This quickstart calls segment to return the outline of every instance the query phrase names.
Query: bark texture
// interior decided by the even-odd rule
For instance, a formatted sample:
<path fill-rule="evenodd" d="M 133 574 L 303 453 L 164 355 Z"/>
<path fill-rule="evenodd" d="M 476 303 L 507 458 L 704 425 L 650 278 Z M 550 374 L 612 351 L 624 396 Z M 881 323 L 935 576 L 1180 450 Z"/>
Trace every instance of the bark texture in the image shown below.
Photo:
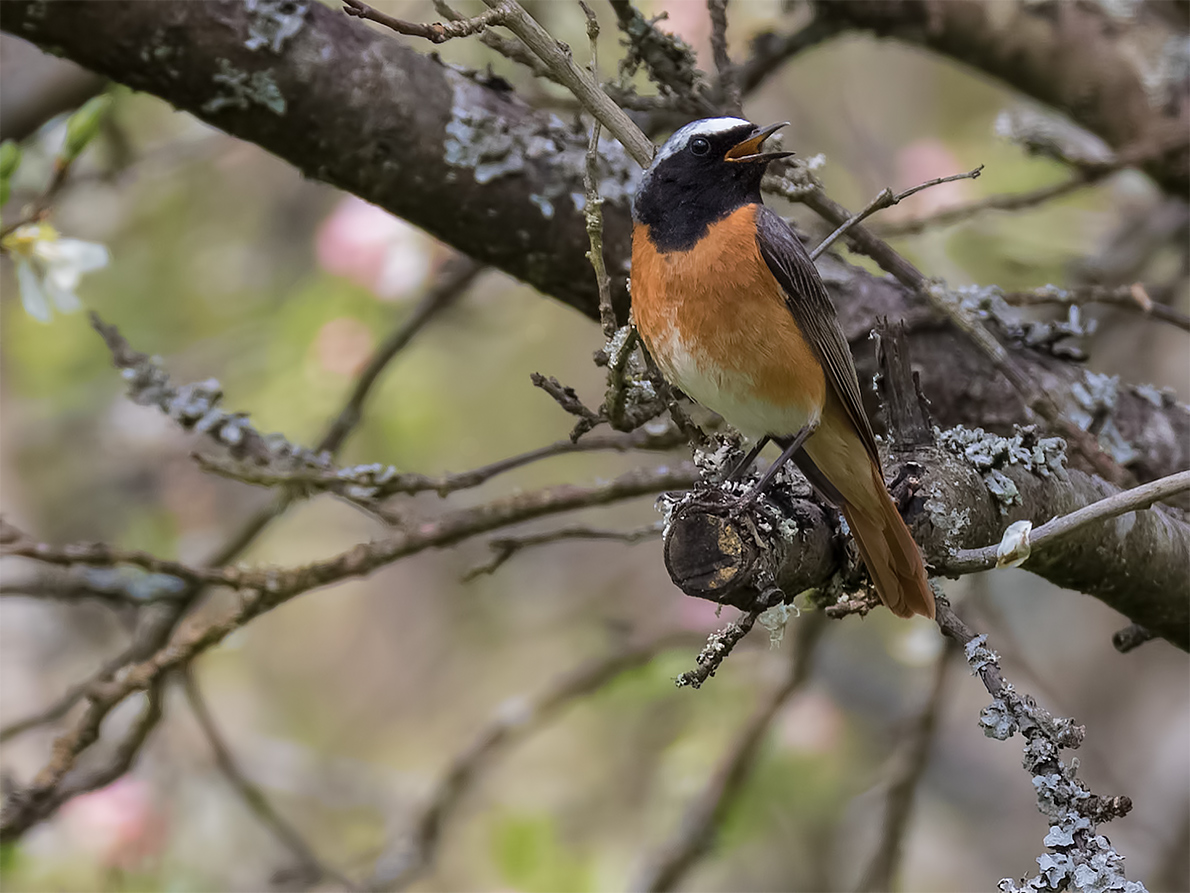
<path fill-rule="evenodd" d="M 1062 112 L 1118 150 L 1146 145 L 1156 148 L 1185 135 L 1190 125 L 1190 84 L 1177 60 L 1183 53 L 1189 22 L 1185 8 L 1176 9 L 1172 20 L 1151 10 L 1149 3 L 1119 8 L 1120 13 L 1135 16 L 1133 21 L 1116 20 L 1105 10 L 1110 4 L 1071 2 L 1034 3 L 999 0 L 858 0 L 836 2 L 817 2 L 817 15 L 840 28 L 864 30 L 928 48 L 985 73 Z M 1184 198 L 1190 190 L 1190 153 L 1183 138 L 1177 149 L 1145 166 L 1148 173 L 1170 193 Z"/>
<path fill-rule="evenodd" d="M 827 514 L 808 498 L 804 488 L 777 487 L 767 499 L 773 509 L 770 519 L 733 518 L 719 490 L 690 493 L 674 510 L 665 537 L 666 564 L 675 583 L 689 595 L 748 609 L 760 592 L 775 584 L 789 597 L 810 588 L 830 587 L 836 574 L 853 570 L 855 557 L 848 566 L 845 543 L 837 537 Z M 1036 526 L 1117 492 L 1109 484 L 1078 470 L 1063 470 L 1058 463 L 1000 462 L 994 468 L 978 467 L 957 448 L 931 446 L 915 449 L 910 463 L 897 454 L 886 459 L 886 471 L 897 474 L 892 490 L 929 565 L 945 575 L 947 558 L 959 549 L 979 548 L 999 541 L 1009 524 L 1027 518 Z M 1088 526 L 1034 554 L 1022 567 L 1058 585 L 1090 594 L 1185 651 L 1190 648 L 1190 526 L 1162 507 L 1156 507 Z M 1008 480 L 1017 494 L 1008 501 L 1003 493 Z"/>

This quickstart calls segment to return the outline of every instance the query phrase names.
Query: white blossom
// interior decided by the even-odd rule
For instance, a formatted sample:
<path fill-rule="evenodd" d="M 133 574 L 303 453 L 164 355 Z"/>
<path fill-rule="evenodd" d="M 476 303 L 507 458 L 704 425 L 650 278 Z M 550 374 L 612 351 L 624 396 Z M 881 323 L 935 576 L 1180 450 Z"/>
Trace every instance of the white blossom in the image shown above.
<path fill-rule="evenodd" d="M 104 245 L 60 236 L 53 227 L 45 223 L 33 223 L 20 226 L 0 242 L 0 246 L 12 256 L 16 266 L 16 274 L 24 309 L 35 319 L 48 323 L 52 317 L 51 305 L 62 313 L 76 312 L 81 306 L 76 290 L 83 274 L 103 268 L 109 263 L 109 253 Z"/>

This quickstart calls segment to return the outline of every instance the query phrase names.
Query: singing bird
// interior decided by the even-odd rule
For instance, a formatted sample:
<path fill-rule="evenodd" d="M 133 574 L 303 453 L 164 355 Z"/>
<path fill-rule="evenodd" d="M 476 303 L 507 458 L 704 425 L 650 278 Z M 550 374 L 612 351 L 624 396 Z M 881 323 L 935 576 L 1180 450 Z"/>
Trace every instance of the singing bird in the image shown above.
<path fill-rule="evenodd" d="M 782 218 L 762 203 L 760 183 L 768 163 L 794 153 L 762 151 L 764 141 L 788 122 L 760 128 L 741 118 L 723 117 L 694 121 L 675 132 L 655 155 L 634 198 L 630 302 L 637 331 L 668 380 L 693 399 L 716 412 L 756 445 L 736 474 L 746 470 L 768 439 L 777 442 L 784 451 L 748 496 L 755 498 L 785 461 L 794 460 L 822 498 L 841 509 L 881 599 L 897 616 L 935 615 L 935 605 L 920 552 L 886 489 L 874 435 L 863 407 L 853 360 L 824 284 L 797 235 Z"/>

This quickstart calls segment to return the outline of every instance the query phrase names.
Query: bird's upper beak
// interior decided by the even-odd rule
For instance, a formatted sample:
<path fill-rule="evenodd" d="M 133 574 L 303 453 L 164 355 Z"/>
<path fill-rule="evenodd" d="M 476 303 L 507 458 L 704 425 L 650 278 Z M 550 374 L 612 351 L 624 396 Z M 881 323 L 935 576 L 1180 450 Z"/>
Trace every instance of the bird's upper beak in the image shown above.
<path fill-rule="evenodd" d="M 730 149 L 725 156 L 725 160 L 735 162 L 767 162 L 792 156 L 797 153 L 789 152 L 774 152 L 764 153 L 760 152 L 761 145 L 771 135 L 782 127 L 788 126 L 789 122 L 779 122 L 763 128 L 759 128 L 750 136 Z"/>

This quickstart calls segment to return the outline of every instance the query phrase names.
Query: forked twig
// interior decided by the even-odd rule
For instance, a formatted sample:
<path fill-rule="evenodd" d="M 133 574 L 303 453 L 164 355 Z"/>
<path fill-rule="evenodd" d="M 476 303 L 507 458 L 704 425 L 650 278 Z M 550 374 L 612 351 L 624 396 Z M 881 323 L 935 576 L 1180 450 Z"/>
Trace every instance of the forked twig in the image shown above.
<path fill-rule="evenodd" d="M 815 260 L 839 238 L 856 225 L 878 211 L 890 207 L 915 194 L 933 186 L 965 179 L 977 179 L 985 167 L 981 164 L 976 168 L 964 173 L 932 179 L 899 193 L 894 194 L 888 186 L 859 212 L 853 215 L 841 224 L 809 253 L 811 260 Z"/>

